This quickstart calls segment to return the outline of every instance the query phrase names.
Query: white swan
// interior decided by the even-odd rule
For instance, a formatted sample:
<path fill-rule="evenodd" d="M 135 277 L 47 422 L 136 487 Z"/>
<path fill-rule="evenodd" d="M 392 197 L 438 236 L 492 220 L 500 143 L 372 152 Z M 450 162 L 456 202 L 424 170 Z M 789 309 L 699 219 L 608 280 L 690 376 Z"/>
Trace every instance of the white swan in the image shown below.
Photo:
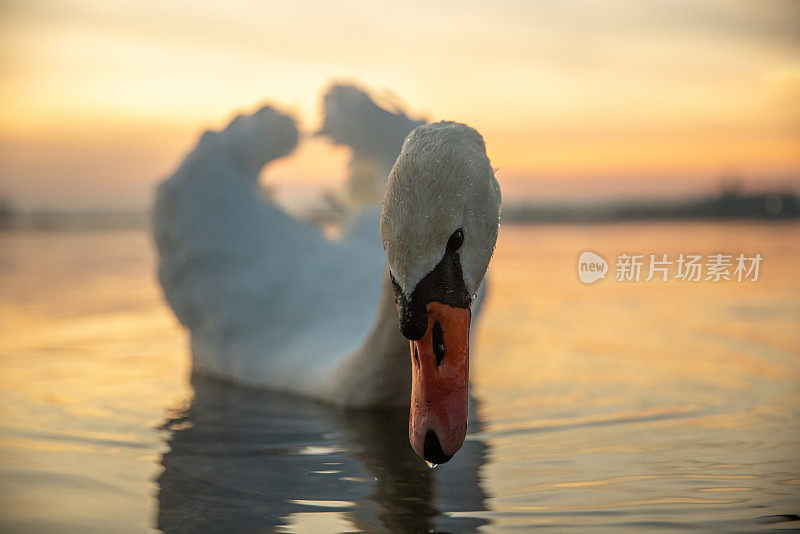
<path fill-rule="evenodd" d="M 316 228 L 290 217 L 270 201 L 258 195 L 257 176 L 263 165 L 292 151 L 298 140 L 293 119 L 267 106 L 251 116 L 239 116 L 222 132 L 206 132 L 173 175 L 159 186 L 154 212 L 154 234 L 159 253 L 159 278 L 167 299 L 181 322 L 190 330 L 194 371 L 247 385 L 295 393 L 343 407 L 406 405 L 413 396 L 409 431 L 413 449 L 432 463 L 446 462 L 461 446 L 466 430 L 468 351 L 470 308 L 492 255 L 498 230 L 500 194 L 479 133 L 463 124 L 441 123 L 416 128 L 406 139 L 389 177 L 381 215 L 379 209 L 366 210 L 348 225 L 339 241 L 327 241 Z M 410 339 L 413 366 L 409 366 L 409 342 L 398 330 L 398 312 L 403 333 Z M 378 239 L 379 218 L 383 243 Z"/>

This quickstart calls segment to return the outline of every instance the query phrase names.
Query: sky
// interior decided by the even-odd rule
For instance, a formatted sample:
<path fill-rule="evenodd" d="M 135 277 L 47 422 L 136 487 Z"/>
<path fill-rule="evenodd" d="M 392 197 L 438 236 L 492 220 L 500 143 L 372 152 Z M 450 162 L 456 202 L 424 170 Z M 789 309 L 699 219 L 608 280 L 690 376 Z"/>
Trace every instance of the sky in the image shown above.
<path fill-rule="evenodd" d="M 269 102 L 296 114 L 305 134 L 320 126 L 320 96 L 332 81 L 356 81 L 382 101 L 401 102 L 411 117 L 464 122 L 481 131 L 506 199 L 550 200 L 674 196 L 715 192 L 724 176 L 739 176 L 750 189 L 800 188 L 800 3 L 795 0 L 565 0 L 554 2 L 520 0 L 364 2 L 351 0 L 295 2 L 176 0 L 0 0 L 0 194 L 24 209 L 141 210 L 150 205 L 154 186 L 172 171 L 203 130 L 221 128 L 235 114 Z M 295 154 L 267 169 L 262 180 L 286 195 L 304 199 L 341 184 L 347 173 L 348 150 L 308 137 Z"/>

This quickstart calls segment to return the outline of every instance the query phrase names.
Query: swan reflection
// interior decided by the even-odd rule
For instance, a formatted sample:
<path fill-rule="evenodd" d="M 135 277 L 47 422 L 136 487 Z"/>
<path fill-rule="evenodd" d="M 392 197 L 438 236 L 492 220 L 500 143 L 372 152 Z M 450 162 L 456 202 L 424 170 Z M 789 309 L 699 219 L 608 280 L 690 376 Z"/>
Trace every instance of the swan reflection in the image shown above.
<path fill-rule="evenodd" d="M 339 411 L 299 398 L 270 392 L 247 389 L 194 376 L 192 382 L 196 396 L 186 411 L 166 421 L 168 451 L 162 457 L 163 472 L 159 477 L 157 526 L 165 532 L 232 531 L 382 531 L 395 532 L 474 531 L 488 521 L 469 513 L 485 511 L 486 496 L 479 484 L 479 471 L 487 454 L 485 442 L 467 439 L 462 450 L 449 463 L 431 471 L 408 445 L 408 409 Z M 479 424 L 471 401 L 470 433 L 479 431 Z"/>

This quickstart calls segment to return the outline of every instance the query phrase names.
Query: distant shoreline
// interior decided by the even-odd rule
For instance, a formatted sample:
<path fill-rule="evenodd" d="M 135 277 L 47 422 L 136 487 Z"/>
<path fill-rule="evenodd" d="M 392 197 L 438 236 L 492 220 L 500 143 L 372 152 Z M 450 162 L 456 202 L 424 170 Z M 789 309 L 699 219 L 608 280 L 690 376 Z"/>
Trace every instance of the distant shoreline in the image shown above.
<path fill-rule="evenodd" d="M 735 191 L 724 191 L 719 194 L 678 200 L 664 200 L 642 201 L 620 200 L 587 204 L 568 203 L 507 202 L 502 209 L 502 222 L 515 224 L 587 224 L 620 222 L 679 221 L 747 221 L 780 222 L 800 220 L 800 197 L 791 192 L 756 193 L 746 194 Z M 104 230 L 145 229 L 149 227 L 150 213 L 146 211 L 128 212 L 47 212 L 17 213 L 10 209 L 0 209 L 0 231 L 19 230 L 42 231 L 75 230 Z"/>
<path fill-rule="evenodd" d="M 785 192 L 743 194 L 737 191 L 724 191 L 716 195 L 676 200 L 631 201 L 620 200 L 589 204 L 561 203 L 509 203 L 503 206 L 502 217 L 504 222 L 515 223 L 595 223 L 618 222 L 673 221 L 697 221 L 701 220 L 716 221 L 788 221 L 800 219 L 800 198 L 793 193 Z"/>
<path fill-rule="evenodd" d="M 150 216 L 148 212 L 40 212 L 38 213 L 0 213 L 0 231 L 24 230 L 31 231 L 89 230 L 104 230 L 145 229 L 149 227 Z"/>

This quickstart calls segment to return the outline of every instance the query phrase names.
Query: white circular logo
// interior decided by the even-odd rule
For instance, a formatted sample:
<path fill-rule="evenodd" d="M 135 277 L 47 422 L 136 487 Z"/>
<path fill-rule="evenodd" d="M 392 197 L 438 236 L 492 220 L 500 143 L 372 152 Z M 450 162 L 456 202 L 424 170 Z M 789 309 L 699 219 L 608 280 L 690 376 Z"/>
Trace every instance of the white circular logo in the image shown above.
<path fill-rule="evenodd" d="M 577 267 L 578 271 L 578 276 L 581 282 L 585 284 L 590 284 L 604 278 L 608 270 L 608 264 L 604 258 L 593 252 L 589 251 L 585 251 L 580 254 Z"/>

